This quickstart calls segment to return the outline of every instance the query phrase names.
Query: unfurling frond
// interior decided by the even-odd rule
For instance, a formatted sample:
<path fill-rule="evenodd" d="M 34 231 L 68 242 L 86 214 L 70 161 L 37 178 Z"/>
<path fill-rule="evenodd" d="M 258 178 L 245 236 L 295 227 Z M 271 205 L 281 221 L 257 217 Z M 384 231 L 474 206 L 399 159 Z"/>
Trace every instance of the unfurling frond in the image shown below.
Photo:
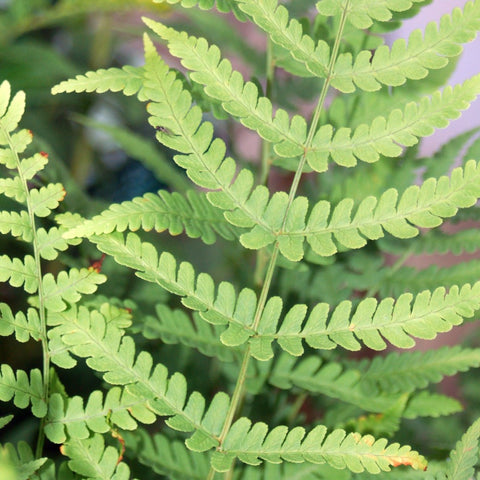
<path fill-rule="evenodd" d="M 119 204 L 113 204 L 105 211 L 68 232 L 67 238 L 105 234 L 114 231 L 122 232 L 127 229 L 134 231 L 140 228 L 146 231 L 153 230 L 160 232 L 168 230 L 171 235 L 177 235 L 185 232 L 191 238 L 201 238 L 206 244 L 214 244 L 217 234 L 224 238 L 231 240 L 239 235 L 238 230 L 226 221 L 223 215 L 223 211 L 211 205 L 207 200 L 205 194 L 189 190 L 185 196 L 175 192 L 158 191 L 158 194 L 148 193 L 131 201 L 126 201 Z"/>
<path fill-rule="evenodd" d="M 392 466 L 408 465 L 416 469 L 425 469 L 426 463 L 424 458 L 408 446 L 401 446 L 395 443 L 388 445 L 386 439 L 377 440 L 370 435 L 361 436 L 357 433 L 346 434 L 345 430 L 335 430 L 327 435 L 327 428 L 321 425 L 316 427 L 307 434 L 303 427 L 296 427 L 290 430 L 285 426 L 279 426 L 269 431 L 268 426 L 263 423 L 253 423 L 248 419 L 243 417 L 236 421 L 232 426 L 225 440 L 222 451 L 215 452 L 212 457 L 212 464 L 216 471 L 228 471 L 235 458 L 252 465 L 259 465 L 263 460 L 268 462 L 277 463 L 284 461 L 299 463 L 306 461 L 321 464 L 326 463 L 338 469 L 347 468 L 352 471 L 359 473 L 365 471 L 372 473 L 377 473 L 390 470 Z"/>

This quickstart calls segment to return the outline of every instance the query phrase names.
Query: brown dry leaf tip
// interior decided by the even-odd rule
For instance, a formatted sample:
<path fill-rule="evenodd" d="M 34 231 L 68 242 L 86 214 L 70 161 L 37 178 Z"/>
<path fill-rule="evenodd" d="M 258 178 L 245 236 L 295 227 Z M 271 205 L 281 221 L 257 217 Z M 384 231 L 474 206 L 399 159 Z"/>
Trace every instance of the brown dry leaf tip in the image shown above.
<path fill-rule="evenodd" d="M 65 451 L 65 445 L 61 445 L 59 449 L 61 454 L 65 456 L 66 456 Z"/>
<path fill-rule="evenodd" d="M 389 457 L 389 461 L 392 466 L 396 467 L 404 465 L 405 466 L 409 466 L 415 469 L 421 469 L 425 472 L 427 468 L 427 464 L 425 458 L 419 455 L 413 458 L 409 457 L 404 457 L 400 456 L 396 457 Z"/>
<path fill-rule="evenodd" d="M 96 273 L 100 273 L 102 268 L 103 262 L 106 256 L 107 255 L 103 254 L 102 255 L 100 259 L 95 261 L 89 266 L 89 270 L 91 271 L 95 271 Z"/>
<path fill-rule="evenodd" d="M 63 194 L 60 200 L 61 201 L 63 201 L 67 193 L 65 189 L 63 188 L 62 190 Z"/>
<path fill-rule="evenodd" d="M 125 445 L 125 441 L 121 435 L 117 430 L 112 430 L 111 433 L 112 437 L 118 440 L 121 446 L 121 450 L 117 461 L 117 466 L 123 459 L 126 448 Z"/>
<path fill-rule="evenodd" d="M 47 153 L 43 151 L 39 152 L 42 157 L 47 158 L 48 158 L 48 153 Z"/>
<path fill-rule="evenodd" d="M 30 137 L 33 138 L 33 134 L 32 130 L 28 129 L 27 132 Z"/>

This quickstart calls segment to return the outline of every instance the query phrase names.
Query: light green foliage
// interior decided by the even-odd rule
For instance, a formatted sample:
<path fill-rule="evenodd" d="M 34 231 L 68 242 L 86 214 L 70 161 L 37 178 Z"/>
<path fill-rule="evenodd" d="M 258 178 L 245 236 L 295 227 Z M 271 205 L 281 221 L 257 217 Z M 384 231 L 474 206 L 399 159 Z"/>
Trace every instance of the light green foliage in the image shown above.
<path fill-rule="evenodd" d="M 480 308 L 479 260 L 418 271 L 403 264 L 413 253 L 477 251 L 480 245 L 477 228 L 450 235 L 436 229 L 448 219 L 460 219 L 459 210 L 479 220 L 480 175 L 478 127 L 457 137 L 429 159 L 418 158 L 418 143 L 462 114 L 480 94 L 480 73 L 457 86 L 445 86 L 464 43 L 473 40 L 480 27 L 480 0 L 471 2 L 388 47 L 381 36 L 417 12 L 430 0 L 320 0 L 286 1 L 268 0 L 135 0 L 134 4 L 176 10 L 184 14 L 144 22 L 153 34 L 143 38 L 145 65 L 101 68 L 54 85 L 52 93 L 120 93 L 130 98 L 118 111 L 126 114 L 142 103 L 152 130 L 138 136 L 126 117 L 114 127 L 77 115 L 81 127 L 98 128 L 115 140 L 126 154 L 142 161 L 164 185 L 158 190 L 72 213 L 63 201 L 69 190 L 49 174 L 48 153 L 34 151 L 31 131 L 18 129 L 25 109 L 25 93 L 12 94 L 9 82 L 0 84 L 0 233 L 10 240 L 0 255 L 0 280 L 9 291 L 22 290 L 18 303 L 0 302 L 0 335 L 25 344 L 34 339 L 42 353 L 42 370 L 0 365 L 0 400 L 29 411 L 40 423 L 35 454 L 24 443 L 0 449 L 0 469 L 21 479 L 43 480 L 169 478 L 176 480 L 342 480 L 375 478 L 471 480 L 478 457 L 478 422 L 471 418 L 476 405 L 467 405 L 463 417 L 472 425 L 447 461 L 445 452 L 453 446 L 455 429 L 444 428 L 441 440 L 432 432 L 451 421 L 463 432 L 453 415 L 465 408 L 457 399 L 435 390 L 442 379 L 480 366 L 480 349 L 457 346 L 400 352 L 388 348 L 412 349 L 417 339 L 430 340 L 475 317 Z M 239 34 L 229 42 L 227 23 L 211 34 L 213 13 L 193 13 L 195 8 L 231 14 L 266 37 L 266 52 L 259 51 L 249 66 L 258 78 L 249 78 L 229 55 L 253 49 Z M 236 124 L 247 128 L 259 142 L 259 158 L 247 163 L 236 143 Z M 101 379 L 84 394 L 71 394 L 60 379 L 90 377 Z M 44 0 L 33 6 L 22 0 L 8 13 L 28 18 L 47 7 Z M 181 72 L 168 65 L 153 42 L 160 40 L 181 65 Z M 44 440 L 59 445 L 63 460 L 42 458 Z M 75 1 L 62 0 L 53 11 L 73 12 Z M 427 474 L 425 468 L 433 451 L 438 460 Z M 7 433 L 12 417 L 0 419 Z M 314 109 L 297 108 L 299 98 Z M 386 265 L 386 252 L 398 257 Z M 100 1 L 98 10 L 114 9 Z M 81 6 L 90 12 L 94 1 Z"/>

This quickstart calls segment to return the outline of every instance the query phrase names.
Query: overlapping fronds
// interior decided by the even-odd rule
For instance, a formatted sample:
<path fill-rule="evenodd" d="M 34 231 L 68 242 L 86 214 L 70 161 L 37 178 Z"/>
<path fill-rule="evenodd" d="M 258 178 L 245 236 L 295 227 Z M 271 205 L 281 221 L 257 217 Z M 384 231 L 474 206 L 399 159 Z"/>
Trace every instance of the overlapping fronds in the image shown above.
<path fill-rule="evenodd" d="M 111 323 L 107 324 L 103 316 L 98 312 L 90 312 L 84 307 L 70 309 L 71 314 L 63 317 L 68 323 L 56 327 L 58 334 L 74 355 L 87 359 L 87 363 L 91 369 L 102 372 L 104 380 L 108 383 L 118 385 L 126 385 L 131 399 L 137 398 L 144 402 L 148 401 L 151 408 L 158 415 L 170 417 L 165 422 L 173 429 L 195 433 L 186 441 L 190 449 L 197 451 L 204 451 L 218 444 L 217 438 L 225 420 L 230 400 L 224 392 L 217 393 L 207 408 L 204 397 L 196 391 L 187 396 L 187 383 L 185 377 L 178 372 L 169 377 L 167 368 L 160 364 L 154 366 L 152 357 L 146 352 L 135 353 L 135 344 L 132 338 L 123 335 L 124 332 Z"/>
<path fill-rule="evenodd" d="M 44 395 L 42 373 L 37 369 L 30 370 L 30 377 L 25 371 L 21 370 L 14 371 L 8 364 L 2 364 L 0 374 L 0 401 L 9 401 L 12 399 L 16 407 L 26 409 L 31 404 L 32 413 L 37 417 L 41 418 L 45 416 L 47 412 L 47 404 Z"/>
<path fill-rule="evenodd" d="M 173 480 L 204 480 L 208 475 L 210 467 L 209 461 L 207 456 L 194 452 L 189 451 L 182 442 L 170 439 L 164 435 L 159 434 L 151 435 L 142 429 L 137 429 L 134 433 L 125 436 L 128 450 L 132 450 L 133 454 L 142 464 L 147 466 L 157 473 L 162 475 L 166 475 Z"/>
<path fill-rule="evenodd" d="M 449 376 L 480 365 L 480 349 L 465 349 L 457 345 L 456 347 L 444 347 L 436 350 L 409 352 L 409 354 L 394 352 L 384 357 L 375 357 L 362 377 L 361 386 L 364 392 L 369 392 L 370 395 L 380 391 L 384 393 L 411 392 L 415 389 L 424 388 L 430 383 L 437 383 L 445 376 Z"/>
<path fill-rule="evenodd" d="M 91 432 L 100 433 L 106 433 L 114 426 L 126 430 L 133 430 L 138 427 L 137 420 L 146 425 L 153 423 L 157 418 L 146 400 L 133 396 L 128 390 L 117 387 L 110 388 L 105 397 L 101 391 L 95 391 L 91 393 L 85 406 L 82 398 L 78 396 L 66 398 L 57 393 L 53 394 L 49 401 L 49 409 L 45 426 L 45 433 L 49 440 L 55 443 L 64 443 L 69 437 L 81 440 L 89 438 Z"/>
<path fill-rule="evenodd" d="M 13 313 L 9 305 L 0 302 L 0 336 L 8 336 L 15 333 L 15 337 L 18 342 L 26 343 L 31 338 L 37 341 L 41 338 L 42 333 L 40 320 L 37 309 L 31 308 L 28 309 L 27 316 L 21 310 L 14 314 Z"/>
<path fill-rule="evenodd" d="M 462 323 L 462 317 L 472 317 L 480 305 L 480 281 L 472 286 L 465 284 L 461 289 L 453 285 L 446 294 L 445 288 L 440 287 L 433 291 L 423 291 L 414 298 L 410 293 L 403 294 L 395 300 L 391 298 L 384 298 L 379 302 L 374 298 L 366 298 L 359 303 L 352 316 L 352 301 L 342 302 L 329 314 L 330 306 L 324 303 L 317 304 L 311 311 L 304 324 L 308 308 L 304 305 L 298 305 L 291 308 L 284 318 L 280 328 L 277 328 L 277 318 L 272 319 L 267 316 L 263 316 L 258 329 L 259 337 L 252 339 L 252 351 L 257 358 L 266 359 L 272 356 L 271 344 L 275 339 L 281 347 L 292 355 L 298 356 L 303 353 L 302 340 L 315 349 L 331 349 L 339 345 L 349 350 L 360 350 L 361 343 L 374 350 L 384 350 L 387 346 L 385 340 L 400 348 L 411 348 L 415 343 L 414 338 L 433 339 L 438 333 L 448 331 L 454 326 Z"/>
<path fill-rule="evenodd" d="M 218 326 L 207 323 L 196 314 L 191 318 L 183 311 L 178 309 L 174 310 L 163 304 L 156 305 L 156 317 L 148 316 L 145 320 L 142 332 L 147 339 L 161 339 L 164 343 L 171 344 L 181 344 L 195 348 L 205 355 L 215 357 L 225 362 L 231 362 L 234 358 L 234 351 L 230 348 L 225 346 L 220 340 L 220 336 L 224 329 Z"/>
<path fill-rule="evenodd" d="M 10 443 L 5 444 L 0 446 L 0 450 L 2 473 L 7 478 L 17 480 L 28 480 L 34 477 L 47 460 L 47 457 L 40 458 L 36 458 L 30 446 L 25 442 L 21 441 L 16 446 Z M 10 465 L 12 468 L 8 468 Z"/>
<path fill-rule="evenodd" d="M 239 480 L 350 480 L 352 476 L 351 472 L 347 470 L 338 470 L 325 464 L 321 465 L 311 463 L 297 464 L 282 463 L 280 464 L 267 463 L 260 467 L 250 467 L 245 468 L 244 473 L 239 478 Z"/>
<path fill-rule="evenodd" d="M 81 475 L 81 478 L 92 480 L 102 479 L 107 480 L 131 480 L 130 470 L 127 464 L 123 462 L 119 450 L 112 446 L 105 446 L 105 442 L 103 436 L 95 433 L 90 439 L 84 439 L 70 438 L 61 448 L 62 454 L 70 458 L 68 465 L 71 471 Z"/>
<path fill-rule="evenodd" d="M 117 92 L 121 91 L 128 96 L 137 94 L 142 89 L 143 77 L 143 67 L 124 66 L 120 69 L 116 68 L 103 69 L 88 72 L 84 75 L 78 75 L 73 79 L 66 80 L 57 85 L 52 88 L 52 94 L 75 92 L 92 92 L 103 93 L 107 91 Z"/>
<path fill-rule="evenodd" d="M 262 422 L 253 424 L 249 419 L 243 417 L 236 421 L 232 426 L 223 445 L 223 451 L 216 451 L 212 457 L 212 465 L 216 471 L 228 471 L 235 458 L 252 465 L 259 465 L 263 460 L 268 462 L 279 463 L 286 460 L 295 463 L 308 462 L 320 464 L 326 463 L 338 469 L 347 468 L 354 472 L 360 472 L 367 471 L 373 473 L 390 470 L 392 466 L 407 465 L 417 469 L 424 469 L 426 465 L 425 459 L 408 446 L 401 446 L 395 443 L 388 445 L 385 439 L 376 439 L 370 435 L 361 436 L 355 433 L 346 434 L 345 430 L 335 430 L 327 435 L 327 428 L 321 425 L 314 428 L 307 435 L 304 427 L 296 427 L 290 430 L 284 426 L 279 426 L 269 431 L 268 426 Z"/>
<path fill-rule="evenodd" d="M 209 245 L 215 242 L 217 234 L 226 239 L 231 240 L 239 236 L 239 231 L 226 221 L 221 210 L 213 206 L 208 202 L 204 193 L 189 190 L 185 196 L 175 192 L 158 191 L 158 194 L 148 193 L 131 201 L 126 201 L 119 204 L 113 204 L 105 211 L 68 232 L 67 238 L 96 235 L 110 233 L 115 230 L 122 232 L 127 229 L 134 231 L 140 229 L 147 231 L 152 230 L 159 232 L 167 230 L 172 235 L 177 235 L 185 232 L 190 238 L 200 238 Z"/>
<path fill-rule="evenodd" d="M 377 0 L 373 2 L 370 0 L 362 0 L 352 2 L 348 0 L 322 0 L 317 3 L 317 9 L 322 15 L 329 16 L 340 16 L 346 8 L 347 12 L 346 17 L 351 24 L 360 29 L 365 29 L 370 27 L 376 21 L 386 22 L 392 19 L 392 12 L 405 12 L 411 8 L 414 4 L 420 4 L 425 2 L 425 0 Z"/>

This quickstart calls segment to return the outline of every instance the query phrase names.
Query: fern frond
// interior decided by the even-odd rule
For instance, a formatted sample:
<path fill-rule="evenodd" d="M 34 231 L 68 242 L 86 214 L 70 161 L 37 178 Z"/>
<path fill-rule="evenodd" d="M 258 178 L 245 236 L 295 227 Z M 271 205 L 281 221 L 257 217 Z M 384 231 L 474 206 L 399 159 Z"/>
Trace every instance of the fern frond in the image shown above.
<path fill-rule="evenodd" d="M 252 339 L 252 354 L 261 359 L 272 358 L 271 344 L 275 339 L 283 349 L 292 355 L 298 356 L 303 353 L 302 339 L 314 349 L 331 349 L 339 345 L 349 350 L 359 350 L 361 341 L 368 347 L 375 350 L 384 350 L 387 346 L 384 339 L 401 348 L 411 348 L 415 343 L 414 338 L 433 339 L 438 333 L 448 331 L 454 326 L 462 323 L 462 317 L 472 317 L 475 311 L 480 308 L 480 281 L 472 286 L 466 284 L 460 289 L 453 285 L 446 294 L 446 288 L 440 287 L 432 292 L 425 290 L 414 298 L 412 294 L 406 292 L 396 299 L 386 298 L 379 302 L 374 298 L 366 298 L 359 303 L 353 315 L 351 315 L 352 305 L 350 301 L 341 302 L 329 316 L 329 305 L 323 303 L 317 304 L 309 314 L 307 321 L 303 324 L 307 311 L 306 305 L 297 305 L 291 308 L 283 320 L 281 327 L 277 329 L 277 319 L 270 319 L 266 316 L 262 317 L 258 330 L 260 334 L 263 329 L 276 332 L 271 334 L 259 335 L 256 339 Z"/>
<path fill-rule="evenodd" d="M 288 10 L 282 5 L 278 5 L 278 0 L 238 0 L 239 6 L 242 11 L 249 15 L 256 24 L 268 34 L 272 41 L 284 48 L 291 55 L 293 59 L 303 64 L 311 75 L 322 78 L 326 77 L 328 70 L 328 65 L 330 58 L 330 49 L 328 45 L 325 41 L 321 40 L 316 44 L 309 35 L 304 35 L 302 25 L 298 20 L 289 18 Z"/>
<path fill-rule="evenodd" d="M 419 29 L 412 32 L 408 40 L 402 39 L 395 40 L 391 48 L 385 45 L 379 47 L 372 56 L 371 52 L 365 50 L 361 52 L 353 59 L 350 53 L 341 54 L 337 60 L 332 77 L 332 86 L 344 92 L 353 92 L 356 87 L 368 91 L 374 91 L 380 89 L 382 84 L 390 86 L 398 86 L 404 84 L 407 79 L 420 79 L 426 77 L 430 69 L 439 69 L 447 65 L 449 57 L 456 57 L 461 53 L 462 49 L 461 45 L 474 39 L 480 26 L 480 4 L 478 0 L 467 2 L 463 11 L 458 8 L 454 9 L 451 14 L 444 15 L 438 24 L 434 22 L 429 23 L 423 33 Z"/>
<path fill-rule="evenodd" d="M 374 21 L 386 22 L 392 19 L 392 12 L 405 12 L 417 4 L 425 3 L 425 0 L 382 0 L 373 2 L 370 0 L 363 0 L 347 3 L 347 0 L 322 0 L 317 3 L 317 9 L 319 13 L 325 16 L 337 16 L 342 14 L 345 9 L 347 10 L 346 19 L 357 28 L 364 29 L 371 27 Z"/>
<path fill-rule="evenodd" d="M 326 463 L 338 469 L 346 468 L 357 473 L 365 471 L 372 473 L 390 470 L 392 466 L 408 465 L 416 469 L 426 469 L 426 460 L 408 446 L 401 446 L 397 443 L 387 445 L 387 440 L 381 439 L 377 440 L 370 435 L 361 436 L 355 433 L 346 434 L 345 430 L 335 430 L 328 434 L 325 426 L 317 426 L 306 435 L 305 429 L 301 427 L 296 427 L 289 431 L 286 426 L 279 426 L 269 431 L 267 425 L 263 423 L 253 423 L 243 416 L 232 425 L 223 445 L 223 451 L 216 451 L 212 457 L 212 465 L 216 471 L 223 472 L 228 470 L 235 458 L 247 464 L 258 465 L 264 460 L 268 462 L 279 463 L 285 460 L 294 463 L 308 462 L 321 464 Z"/>
<path fill-rule="evenodd" d="M 128 450 L 133 450 L 133 454 L 141 464 L 145 465 L 158 474 L 165 475 L 174 480 L 204 480 L 208 476 L 210 465 L 208 456 L 194 452 L 189 451 L 182 442 L 176 440 L 172 440 L 165 436 L 160 434 L 151 435 L 142 429 L 137 429 L 134 433 L 125 435 L 126 442 Z"/>
<path fill-rule="evenodd" d="M 283 463 L 279 464 L 267 463 L 260 467 L 250 467 L 245 468 L 244 472 L 239 478 L 239 480 L 350 480 L 352 476 L 351 472 L 347 470 L 338 470 L 326 464 L 320 465 L 311 463 L 297 464 Z"/>
<path fill-rule="evenodd" d="M 167 344 L 181 344 L 195 348 L 205 355 L 217 358 L 224 362 L 229 362 L 233 361 L 235 357 L 234 352 L 231 347 L 227 347 L 219 340 L 223 329 L 215 325 L 208 324 L 197 315 L 193 315 L 192 319 L 182 310 L 172 310 L 168 306 L 160 304 L 156 306 L 156 317 L 150 316 L 147 317 L 143 326 L 142 332 L 146 339 L 160 339 Z"/>
<path fill-rule="evenodd" d="M 42 333 L 40 320 L 37 309 L 29 308 L 26 316 L 21 310 L 14 315 L 9 305 L 0 302 L 0 336 L 8 336 L 14 333 L 16 340 L 22 343 L 26 342 L 31 338 L 37 341 L 41 339 Z"/>
<path fill-rule="evenodd" d="M 46 457 L 40 458 L 36 458 L 31 448 L 26 442 L 20 441 L 16 446 L 10 443 L 5 444 L 0 446 L 0 451 L 2 471 L 2 475 L 5 475 L 5 478 L 17 480 L 28 480 L 31 478 L 37 478 L 36 475 L 48 459 Z M 11 470 L 7 469 L 10 464 L 14 468 Z"/>
<path fill-rule="evenodd" d="M 153 230 L 160 232 L 168 230 L 171 235 L 178 235 L 184 232 L 191 238 L 201 238 L 206 244 L 214 244 L 217 234 L 226 239 L 231 240 L 239 236 L 239 231 L 226 221 L 221 210 L 211 205 L 207 200 L 205 194 L 191 190 L 184 196 L 176 192 L 159 191 L 158 194 L 148 193 L 131 201 L 126 201 L 119 204 L 113 204 L 106 210 L 70 231 L 64 237 L 69 238 L 110 233 L 115 230 L 122 232 L 127 229 L 134 231 L 140 228 L 146 231 Z"/>
<path fill-rule="evenodd" d="M 116 92 L 121 91 L 128 96 L 137 94 L 142 89 L 144 71 L 142 67 L 125 66 L 120 69 L 118 68 L 101 69 L 97 71 L 92 71 L 88 72 L 84 75 L 78 75 L 73 79 L 66 80 L 53 87 L 51 92 L 53 95 L 61 93 L 79 92 L 90 92 L 103 93 L 107 91 Z"/>
<path fill-rule="evenodd" d="M 364 392 L 369 392 L 371 396 L 377 392 L 387 393 L 410 392 L 416 389 L 424 388 L 430 383 L 436 383 L 442 380 L 444 376 L 454 375 L 458 372 L 466 371 L 470 368 L 480 366 L 480 349 L 465 349 L 457 345 L 456 347 L 444 347 L 436 350 L 409 352 L 408 354 L 395 352 L 391 353 L 384 357 L 377 356 L 371 362 L 367 370 L 362 377 L 361 386 Z"/>
<path fill-rule="evenodd" d="M 63 185 L 59 184 L 49 184 L 46 186 L 39 189 L 34 189 L 30 190 L 30 195 L 32 206 L 33 214 L 38 217 L 45 217 L 49 215 L 51 211 L 58 207 L 59 203 L 64 199 L 66 192 Z"/>
<path fill-rule="evenodd" d="M 446 478 L 449 480 L 468 480 L 472 478 L 475 472 L 474 466 L 475 466 L 478 460 L 480 429 L 480 420 L 476 420 L 470 427 L 462 437 L 460 441 L 456 443 L 456 448 L 451 452 L 450 457 L 451 461 L 447 464 L 446 473 Z"/>
<path fill-rule="evenodd" d="M 0 233 L 5 234 L 10 233 L 12 236 L 20 238 L 26 242 L 31 242 L 33 239 L 32 227 L 30 223 L 30 220 L 26 211 L 23 210 L 19 212 L 0 211 Z"/>
<path fill-rule="evenodd" d="M 347 198 L 339 202 L 332 212 L 330 203 L 322 200 L 314 206 L 305 225 L 308 203 L 306 197 L 297 197 L 294 201 L 287 217 L 287 222 L 284 230 L 280 231 L 281 220 L 279 212 L 285 213 L 288 200 L 287 195 L 281 192 L 274 194 L 263 216 L 263 224 L 269 223 L 268 229 L 259 224 L 239 238 L 246 248 L 259 249 L 278 240 L 280 249 L 283 255 L 290 260 L 297 261 L 303 257 L 303 236 L 317 255 L 325 256 L 334 255 L 338 251 L 332 237 L 341 245 L 349 249 L 360 248 L 366 244 L 367 239 L 376 240 L 384 236 L 384 229 L 397 238 L 411 238 L 418 234 L 418 227 L 432 228 L 440 225 L 444 219 L 455 215 L 459 208 L 465 208 L 474 205 L 480 195 L 480 163 L 470 160 L 464 167 L 454 169 L 450 177 L 430 178 L 420 186 L 411 186 L 404 191 L 398 200 L 398 191 L 390 188 L 378 199 L 370 195 L 359 204 L 352 221 L 353 200 Z"/>
<path fill-rule="evenodd" d="M 158 415 L 171 417 L 165 422 L 172 428 L 181 431 L 194 433 L 187 441 L 187 446 L 194 451 L 205 451 L 218 444 L 218 436 L 225 420 L 230 400 L 226 393 L 218 392 L 206 410 L 205 405 L 205 398 L 196 391 L 187 396 L 187 385 L 185 377 L 178 372 L 168 377 L 168 369 L 160 364 L 155 365 L 152 372 L 153 358 L 146 352 L 140 352 L 136 357 L 134 339 L 123 335 L 123 331 L 111 324 L 106 324 L 104 317 L 98 312 L 90 312 L 84 307 L 70 309 L 70 314 L 62 316 L 67 323 L 56 328 L 64 343 L 74 355 L 85 358 L 90 368 L 103 373 L 103 378 L 108 384 L 127 385 L 127 390 L 132 397 L 147 401 L 154 412 Z"/>
<path fill-rule="evenodd" d="M 253 290 L 246 288 L 242 289 L 237 297 L 234 286 L 228 282 L 221 282 L 216 288 L 212 279 L 208 274 L 202 273 L 197 276 L 191 264 L 183 261 L 177 268 L 177 262 L 171 254 L 164 252 L 159 256 L 152 244 L 142 241 L 134 233 L 129 233 L 125 239 L 120 233 L 113 233 L 108 235 L 94 236 L 89 239 L 97 245 L 99 250 L 114 257 L 117 263 L 137 270 L 137 276 L 150 282 L 156 283 L 166 290 L 182 298 L 182 302 L 186 307 L 199 312 L 202 318 L 213 325 L 231 325 L 222 335 L 222 342 L 227 345 L 234 345 L 229 343 L 227 337 L 234 331 L 238 339 L 238 335 L 242 335 L 242 344 L 255 331 L 251 328 L 257 303 L 257 297 Z M 276 305 L 275 310 L 279 316 L 281 307 Z"/>
<path fill-rule="evenodd" d="M 56 280 L 52 274 L 48 273 L 43 277 L 44 297 L 44 302 L 47 309 L 53 312 L 57 312 L 65 310 L 68 306 L 66 302 L 71 303 L 76 303 L 81 298 L 81 294 L 90 294 L 96 291 L 98 285 L 106 282 L 106 276 L 99 273 L 92 268 L 76 269 L 72 268 L 67 272 L 62 270 L 58 275 Z"/>
<path fill-rule="evenodd" d="M 303 358 L 299 361 L 293 356 L 283 353 L 276 361 L 268 381 L 277 388 L 290 389 L 294 386 L 313 393 L 318 393 L 350 403 L 370 412 L 385 412 L 401 397 L 397 395 L 372 395 L 364 392 L 359 386 L 362 371 L 355 369 L 345 369 L 340 363 L 332 362 L 324 363 L 319 356 L 310 356 Z"/>
<path fill-rule="evenodd" d="M 311 150 L 307 154 L 307 161 L 312 169 L 319 172 L 327 171 L 328 165 L 328 158 L 332 158 L 334 162 L 341 166 L 352 167 L 357 164 L 357 159 L 370 163 L 378 161 L 381 155 L 389 157 L 399 157 L 403 152 L 402 146 L 412 146 L 418 143 L 418 138 L 431 135 L 435 129 L 447 127 L 450 120 L 458 118 L 462 110 L 466 110 L 480 93 L 480 75 L 477 75 L 454 87 L 448 86 L 441 91 L 436 91 L 433 95 L 423 96 L 418 102 L 409 102 L 403 109 L 395 109 L 386 117 L 382 116 L 376 117 L 370 125 L 361 124 L 352 132 L 350 128 L 341 128 L 334 131 L 331 125 L 324 125 L 317 131 L 312 142 Z"/>
<path fill-rule="evenodd" d="M 117 387 L 109 389 L 104 400 L 102 391 L 95 391 L 91 393 L 85 406 L 82 398 L 78 396 L 70 398 L 64 398 L 57 393 L 52 394 L 49 403 L 49 409 L 45 425 L 45 433 L 49 440 L 55 443 L 64 443 L 68 438 L 87 439 L 91 432 L 98 433 L 105 433 L 110 431 L 112 425 L 125 430 L 133 430 L 137 428 L 137 420 L 144 424 L 151 424 L 156 420 L 156 416 L 152 411 L 147 402 L 130 394 L 128 390 Z"/>
<path fill-rule="evenodd" d="M 6 145 L 10 146 L 10 140 L 7 135 L 16 130 L 25 110 L 25 93 L 22 91 L 17 92 L 11 100 L 11 88 L 9 82 L 3 81 L 0 87 L 0 145 Z M 6 168 L 16 168 L 16 163 L 12 166 L 9 162 L 5 162 Z M 23 132 L 20 137 L 25 143 L 25 135 Z"/>
<path fill-rule="evenodd" d="M 464 409 L 461 403 L 456 399 L 445 395 L 433 393 L 425 390 L 411 394 L 407 405 L 402 415 L 404 418 L 411 419 L 422 417 L 436 417 L 450 415 L 463 411 Z"/>
<path fill-rule="evenodd" d="M 95 480 L 99 479 L 106 480 L 131 480 L 130 470 L 127 464 L 121 461 L 121 457 L 119 451 L 115 448 L 111 446 L 105 447 L 103 436 L 95 433 L 91 438 L 82 440 L 75 438 L 69 439 L 61 448 L 62 454 L 70 458 L 68 465 L 71 471 L 81 475 L 82 479 Z"/>
<path fill-rule="evenodd" d="M 47 412 L 47 404 L 44 397 L 42 373 L 37 369 L 30 370 L 30 379 L 26 372 L 18 369 L 15 373 L 10 366 L 6 364 L 2 364 L 0 374 L 0 401 L 9 401 L 13 398 L 14 405 L 20 408 L 25 409 L 31 404 L 33 414 L 39 418 L 43 418 Z"/>
<path fill-rule="evenodd" d="M 204 85 L 204 90 L 207 95 L 221 103 L 225 111 L 239 119 L 243 125 L 258 132 L 263 138 L 274 145 L 275 152 L 280 156 L 290 158 L 303 154 L 304 150 L 303 146 L 307 135 L 307 123 L 303 117 L 296 115 L 290 120 L 288 113 L 282 109 L 277 109 L 273 118 L 273 106 L 269 99 L 260 95 L 257 86 L 251 82 L 245 82 L 242 76 L 238 71 L 232 70 L 232 66 L 229 60 L 221 58 L 220 49 L 216 45 L 209 46 L 204 38 L 198 39 L 148 19 L 144 19 L 145 23 L 157 34 L 167 42 L 171 54 L 180 58 L 182 63 L 190 72 L 190 78 L 200 84 Z"/>
<path fill-rule="evenodd" d="M 38 288 L 38 279 L 35 261 L 33 257 L 29 255 L 25 256 L 23 261 L 18 258 L 9 259 L 11 258 L 6 255 L 2 255 L 0 258 L 0 282 L 7 282 L 14 287 L 23 287 L 26 292 L 31 293 L 35 293 Z"/>

